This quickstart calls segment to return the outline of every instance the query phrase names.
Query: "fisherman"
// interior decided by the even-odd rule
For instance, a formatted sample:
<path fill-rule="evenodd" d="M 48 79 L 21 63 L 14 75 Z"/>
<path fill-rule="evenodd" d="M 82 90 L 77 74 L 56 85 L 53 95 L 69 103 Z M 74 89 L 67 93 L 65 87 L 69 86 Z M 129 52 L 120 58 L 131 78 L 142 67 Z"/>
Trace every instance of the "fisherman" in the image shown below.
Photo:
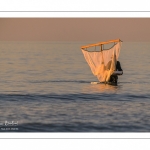
<path fill-rule="evenodd" d="M 117 85 L 118 76 L 116 75 L 111 75 L 110 78 L 109 82 L 116 83 Z M 121 65 L 119 61 L 117 61 L 116 66 L 116 71 L 122 71 L 122 73 L 122 74 L 120 74 L 121 76 L 123 73 L 123 71 L 121 67 Z"/>
<path fill-rule="evenodd" d="M 123 70 L 122 70 L 121 65 L 119 61 L 117 61 L 116 66 L 116 71 L 122 71 L 122 73 L 123 75 Z"/>

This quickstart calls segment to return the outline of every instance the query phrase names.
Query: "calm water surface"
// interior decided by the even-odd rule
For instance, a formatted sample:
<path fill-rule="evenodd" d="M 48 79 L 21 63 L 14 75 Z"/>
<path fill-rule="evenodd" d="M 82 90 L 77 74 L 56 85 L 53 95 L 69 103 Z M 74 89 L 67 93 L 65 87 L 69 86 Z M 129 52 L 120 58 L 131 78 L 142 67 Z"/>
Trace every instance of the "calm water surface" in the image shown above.
<path fill-rule="evenodd" d="M 124 72 L 123 76 L 119 76 L 118 86 L 114 86 L 101 84 L 94 85 L 90 82 L 97 81 L 96 77 L 92 75 L 91 71 L 85 60 L 79 47 L 94 42 L 0 42 L 0 66 L 1 70 L 0 75 L 0 132 L 72 132 L 150 132 L 150 58 L 150 43 L 126 42 L 123 43 L 119 59 L 123 68 Z"/>

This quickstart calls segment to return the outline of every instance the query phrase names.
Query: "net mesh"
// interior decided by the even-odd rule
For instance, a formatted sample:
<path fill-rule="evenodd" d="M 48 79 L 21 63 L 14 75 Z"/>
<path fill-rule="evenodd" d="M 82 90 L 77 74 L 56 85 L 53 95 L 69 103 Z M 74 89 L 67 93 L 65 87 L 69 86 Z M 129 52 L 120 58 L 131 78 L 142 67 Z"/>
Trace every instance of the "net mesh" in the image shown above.
<path fill-rule="evenodd" d="M 81 49 L 86 61 L 87 61 L 88 64 L 91 69 L 92 73 L 96 76 L 97 76 L 98 80 L 101 82 L 108 82 L 110 78 L 110 77 L 116 69 L 116 62 L 118 59 L 120 53 L 121 43 L 122 42 L 119 42 L 117 43 L 111 48 L 107 50 L 99 51 L 93 51 L 93 52 L 82 49 Z"/>

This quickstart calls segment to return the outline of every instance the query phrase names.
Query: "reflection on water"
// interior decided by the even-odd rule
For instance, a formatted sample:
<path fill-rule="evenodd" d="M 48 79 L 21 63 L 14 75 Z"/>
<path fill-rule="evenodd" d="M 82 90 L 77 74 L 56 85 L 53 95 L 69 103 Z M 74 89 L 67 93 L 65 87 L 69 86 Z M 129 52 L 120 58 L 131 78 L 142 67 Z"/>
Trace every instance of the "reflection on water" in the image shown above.
<path fill-rule="evenodd" d="M 83 87 L 82 92 L 89 93 L 105 93 L 103 92 L 110 93 L 117 92 L 121 87 L 121 85 L 116 85 L 118 86 L 101 83 L 99 84 L 89 84 L 91 83 L 87 84 L 87 85 Z"/>

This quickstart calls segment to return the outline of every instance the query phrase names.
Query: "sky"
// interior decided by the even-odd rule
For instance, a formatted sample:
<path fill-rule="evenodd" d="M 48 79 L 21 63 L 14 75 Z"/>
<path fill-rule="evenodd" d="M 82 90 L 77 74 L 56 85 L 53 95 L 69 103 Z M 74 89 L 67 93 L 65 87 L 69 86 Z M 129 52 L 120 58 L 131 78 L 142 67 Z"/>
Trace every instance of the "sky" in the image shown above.
<path fill-rule="evenodd" d="M 0 41 L 97 41 L 103 41 L 120 38 L 123 41 L 140 42 L 149 42 L 150 40 L 150 18 L 0 18 Z"/>

